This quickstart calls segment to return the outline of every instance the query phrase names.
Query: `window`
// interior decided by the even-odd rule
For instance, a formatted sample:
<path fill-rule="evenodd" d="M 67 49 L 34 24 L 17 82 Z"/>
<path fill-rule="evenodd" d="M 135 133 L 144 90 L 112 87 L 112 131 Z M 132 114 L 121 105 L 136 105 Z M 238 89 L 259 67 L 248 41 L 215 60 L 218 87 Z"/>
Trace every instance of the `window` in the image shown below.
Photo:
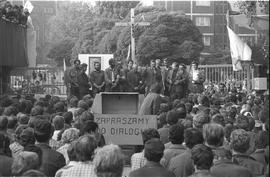
<path fill-rule="evenodd" d="M 204 46 L 210 46 L 211 42 L 209 41 L 211 41 L 211 37 L 209 36 L 203 36 L 203 40 Z"/>
<path fill-rule="evenodd" d="M 210 1 L 196 1 L 196 6 L 210 6 Z"/>
<path fill-rule="evenodd" d="M 196 17 L 196 26 L 210 26 L 210 17 Z"/>

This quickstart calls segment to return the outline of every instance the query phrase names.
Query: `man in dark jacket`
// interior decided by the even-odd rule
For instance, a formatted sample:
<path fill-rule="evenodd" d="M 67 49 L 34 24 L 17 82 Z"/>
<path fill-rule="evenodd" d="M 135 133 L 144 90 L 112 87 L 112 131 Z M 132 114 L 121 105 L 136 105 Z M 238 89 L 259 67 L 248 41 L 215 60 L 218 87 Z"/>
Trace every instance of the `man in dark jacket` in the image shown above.
<path fill-rule="evenodd" d="M 132 177 L 174 177 L 175 175 L 171 172 L 166 169 L 160 165 L 159 161 L 160 161 L 163 155 L 163 152 L 165 148 L 163 144 L 159 139 L 155 138 L 148 140 L 145 144 L 144 151 L 145 157 L 147 160 L 146 165 L 143 167 L 131 172 L 129 176 Z"/>
<path fill-rule="evenodd" d="M 105 88 L 105 75 L 103 70 L 101 70 L 101 64 L 99 62 L 95 62 L 94 65 L 95 71 L 93 71 L 90 75 L 90 80 L 91 80 L 93 96 L 94 96 L 98 93 L 100 92 L 104 92 Z"/>
<path fill-rule="evenodd" d="M 11 172 L 11 168 L 13 160 L 9 155 L 5 153 L 6 150 L 4 149 L 8 148 L 9 144 L 9 139 L 4 134 L 0 133 L 0 176 L 12 176 Z"/>
<path fill-rule="evenodd" d="M 55 176 L 56 171 L 65 166 L 65 160 L 64 156 L 60 153 L 54 150 L 53 151 L 49 145 L 49 142 L 52 134 L 53 128 L 51 124 L 48 121 L 44 120 L 40 120 L 35 124 L 35 128 L 34 132 L 37 143 L 37 146 L 41 148 L 42 152 L 42 164 L 40 168 L 40 172 L 41 171 L 47 176 Z"/>
<path fill-rule="evenodd" d="M 89 94 L 90 82 L 90 81 L 86 73 L 85 73 L 87 69 L 87 64 L 84 63 L 80 65 L 80 74 L 78 76 L 79 92 L 79 99 L 82 99 L 83 97 L 84 96 L 88 94 Z"/>
<path fill-rule="evenodd" d="M 214 164 L 211 169 L 211 173 L 216 176 L 221 177 L 251 177 L 253 176 L 251 172 L 245 167 L 239 165 L 232 162 L 231 158 L 232 158 L 231 152 L 230 151 L 225 149 L 226 148 L 221 149 L 221 148 L 215 150 L 215 155 L 218 156 L 216 161 L 214 161 Z"/>
<path fill-rule="evenodd" d="M 245 167 L 248 168 L 253 175 L 254 176 L 260 176 L 264 175 L 265 169 L 264 165 L 261 163 L 257 161 L 247 153 L 249 149 L 250 145 L 250 138 L 249 133 L 242 129 L 235 129 L 231 134 L 231 138 L 230 138 L 233 155 L 233 162 Z"/>

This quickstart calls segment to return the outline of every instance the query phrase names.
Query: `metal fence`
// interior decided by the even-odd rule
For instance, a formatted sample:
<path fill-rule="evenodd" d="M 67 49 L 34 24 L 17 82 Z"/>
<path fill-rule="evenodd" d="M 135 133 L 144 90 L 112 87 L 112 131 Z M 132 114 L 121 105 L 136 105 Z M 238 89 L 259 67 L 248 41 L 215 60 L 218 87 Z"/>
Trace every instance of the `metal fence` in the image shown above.
<path fill-rule="evenodd" d="M 66 95 L 66 88 L 64 84 L 64 73 L 63 68 L 59 67 L 60 68 L 48 68 L 42 67 L 44 68 L 17 68 L 11 71 L 10 85 L 13 90 L 21 90 L 27 93 L 31 92 L 43 94 L 62 95 Z M 248 88 L 251 88 L 251 81 L 253 77 L 253 70 L 249 70 L 249 66 L 244 66 L 242 71 L 233 71 L 233 68 L 231 64 L 224 64 L 220 65 L 199 65 L 199 69 L 203 70 L 206 78 L 205 84 L 213 83 L 211 84 L 225 83 L 229 81 L 240 82 L 246 82 Z M 37 87 L 37 82 L 39 84 Z M 38 87 L 40 89 L 35 89 Z"/>
<path fill-rule="evenodd" d="M 251 87 L 251 81 L 253 77 L 253 70 L 249 68 L 251 67 L 248 65 L 243 65 L 243 70 L 239 71 L 233 71 L 233 66 L 230 64 L 224 64 L 220 65 L 199 65 L 199 68 L 203 70 L 205 75 L 206 80 L 205 83 L 211 83 L 215 84 L 220 83 L 226 83 L 232 81 L 237 82 L 243 84 L 244 82 L 246 83 L 248 88 L 246 89 L 250 89 Z"/>
<path fill-rule="evenodd" d="M 58 67 L 54 68 L 42 67 L 38 67 L 40 68 L 17 68 L 11 71 L 10 78 L 10 87 L 15 91 L 21 93 L 29 93 L 42 94 L 61 95 L 65 95 L 66 93 L 66 88 L 64 84 L 64 73 L 63 68 Z"/>

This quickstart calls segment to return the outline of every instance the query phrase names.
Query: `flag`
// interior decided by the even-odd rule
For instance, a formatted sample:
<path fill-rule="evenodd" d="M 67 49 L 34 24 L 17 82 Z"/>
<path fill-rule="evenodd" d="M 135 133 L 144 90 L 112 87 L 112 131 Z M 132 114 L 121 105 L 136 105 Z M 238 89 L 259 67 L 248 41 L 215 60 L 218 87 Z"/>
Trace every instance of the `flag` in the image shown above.
<path fill-rule="evenodd" d="M 63 68 L 65 72 L 66 70 L 66 66 L 65 59 L 63 59 Z"/>
<path fill-rule="evenodd" d="M 249 46 L 240 39 L 227 25 L 228 34 L 230 42 L 230 48 L 232 61 L 233 67 L 233 71 L 238 71 L 243 69 L 241 63 L 241 61 L 251 61 L 251 58 L 252 52 Z"/>
<path fill-rule="evenodd" d="M 28 12 L 31 13 L 34 7 L 30 1 L 28 0 L 27 0 L 25 4 L 24 5 L 24 9 L 28 9 Z"/>
<path fill-rule="evenodd" d="M 130 44 L 128 47 L 128 51 L 126 60 L 128 61 L 130 56 Z"/>

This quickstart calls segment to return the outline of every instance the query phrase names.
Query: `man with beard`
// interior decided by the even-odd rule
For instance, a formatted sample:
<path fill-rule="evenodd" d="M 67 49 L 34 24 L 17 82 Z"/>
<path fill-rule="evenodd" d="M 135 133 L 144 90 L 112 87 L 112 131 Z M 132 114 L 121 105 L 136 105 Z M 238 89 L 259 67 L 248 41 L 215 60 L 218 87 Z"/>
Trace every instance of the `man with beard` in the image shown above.
<path fill-rule="evenodd" d="M 86 73 L 85 73 L 87 69 L 87 64 L 84 63 L 80 65 L 80 70 L 81 68 L 80 74 L 78 76 L 79 92 L 79 99 L 82 99 L 83 97 L 84 96 L 88 94 L 89 94 L 90 82 L 88 77 Z"/>
<path fill-rule="evenodd" d="M 105 88 L 105 74 L 103 70 L 101 70 L 101 64 L 99 62 L 95 62 L 94 65 L 95 71 L 92 71 L 90 75 L 90 79 L 92 84 L 92 88 L 93 96 L 95 97 L 96 94 L 102 92 L 104 92 Z"/>

